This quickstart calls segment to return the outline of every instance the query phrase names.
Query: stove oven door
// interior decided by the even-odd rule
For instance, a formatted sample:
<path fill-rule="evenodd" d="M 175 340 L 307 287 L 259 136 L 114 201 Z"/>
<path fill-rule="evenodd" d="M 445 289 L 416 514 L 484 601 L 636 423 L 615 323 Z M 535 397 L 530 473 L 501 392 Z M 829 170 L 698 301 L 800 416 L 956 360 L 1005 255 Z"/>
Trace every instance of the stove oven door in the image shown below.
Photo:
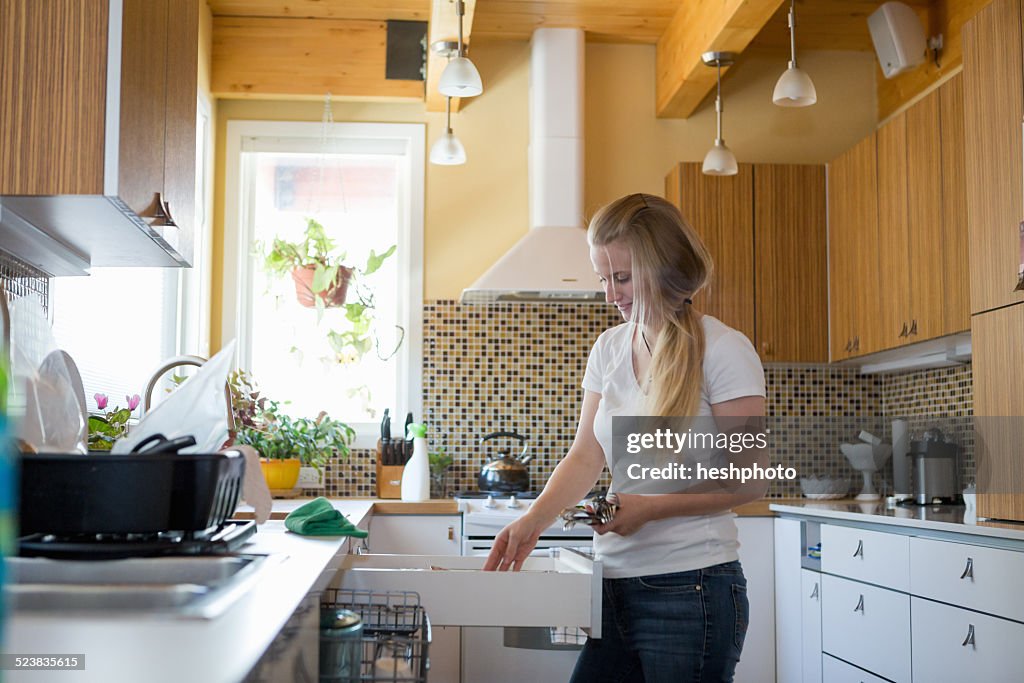
<path fill-rule="evenodd" d="M 484 572 L 482 568 L 486 558 L 482 556 L 351 555 L 344 557 L 335 585 L 345 588 L 380 591 L 400 590 L 417 592 L 432 624 L 441 626 L 549 626 L 553 624 L 590 629 L 591 636 L 599 639 L 601 627 L 601 565 L 580 552 L 561 550 L 551 556 L 531 556 L 520 572 Z"/>

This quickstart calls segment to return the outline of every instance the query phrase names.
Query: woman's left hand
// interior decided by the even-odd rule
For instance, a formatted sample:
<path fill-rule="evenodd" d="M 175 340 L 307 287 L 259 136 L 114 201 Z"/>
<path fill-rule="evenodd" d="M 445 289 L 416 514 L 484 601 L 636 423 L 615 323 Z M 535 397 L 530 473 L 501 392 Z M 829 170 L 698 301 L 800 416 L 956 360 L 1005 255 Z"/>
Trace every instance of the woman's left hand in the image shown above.
<path fill-rule="evenodd" d="M 651 497 L 635 494 L 611 494 L 608 500 L 613 501 L 612 496 L 616 496 L 618 500 L 618 508 L 611 523 L 594 525 L 590 527 L 598 534 L 603 534 L 611 532 L 624 536 L 631 535 L 652 519 Z"/>

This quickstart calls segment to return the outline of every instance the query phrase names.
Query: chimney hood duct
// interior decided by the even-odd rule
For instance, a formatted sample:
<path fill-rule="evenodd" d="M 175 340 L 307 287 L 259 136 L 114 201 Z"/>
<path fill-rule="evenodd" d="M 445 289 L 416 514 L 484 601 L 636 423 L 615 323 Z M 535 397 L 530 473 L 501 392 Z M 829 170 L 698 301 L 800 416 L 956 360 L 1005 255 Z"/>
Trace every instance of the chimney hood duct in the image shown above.
<path fill-rule="evenodd" d="M 590 261 L 583 220 L 583 150 L 584 32 L 579 29 L 543 28 L 535 31 L 531 41 L 529 112 L 530 134 L 528 153 L 530 224 L 528 233 L 462 294 L 461 303 L 472 304 L 499 302 L 551 302 L 604 303 L 604 297 Z"/>

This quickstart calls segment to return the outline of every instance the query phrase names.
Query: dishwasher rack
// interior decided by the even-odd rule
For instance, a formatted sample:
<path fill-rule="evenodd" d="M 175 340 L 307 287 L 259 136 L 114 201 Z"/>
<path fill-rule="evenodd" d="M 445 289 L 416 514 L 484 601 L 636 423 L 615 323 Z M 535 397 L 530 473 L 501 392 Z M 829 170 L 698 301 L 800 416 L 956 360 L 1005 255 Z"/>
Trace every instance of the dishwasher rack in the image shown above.
<path fill-rule="evenodd" d="M 421 605 L 419 593 L 403 591 L 381 591 L 329 588 L 323 594 L 321 604 L 322 608 L 347 609 L 358 614 L 362 621 L 362 662 L 358 678 L 321 678 L 321 682 L 330 681 L 340 683 L 428 683 L 430 630 L 429 618 Z"/>

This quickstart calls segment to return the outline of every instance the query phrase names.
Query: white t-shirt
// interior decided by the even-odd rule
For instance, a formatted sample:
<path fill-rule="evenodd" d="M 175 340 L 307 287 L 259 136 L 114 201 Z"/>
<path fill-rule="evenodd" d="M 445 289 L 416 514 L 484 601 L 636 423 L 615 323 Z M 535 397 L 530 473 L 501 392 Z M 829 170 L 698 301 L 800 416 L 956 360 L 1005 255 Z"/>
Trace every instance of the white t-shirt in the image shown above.
<path fill-rule="evenodd" d="M 676 517 L 649 522 L 628 537 L 609 533 L 594 536 L 596 558 L 603 562 L 605 577 L 622 578 L 694 570 L 738 559 L 737 531 L 731 511 L 707 515 Z M 627 322 L 607 330 L 601 334 L 591 351 L 582 385 L 585 389 L 602 395 L 594 421 L 594 432 L 610 467 L 612 452 L 612 417 L 643 415 L 645 396 L 638 383 L 633 369 L 631 345 L 635 324 Z M 766 396 L 762 364 L 750 341 L 742 333 L 705 314 L 702 319 L 706 343 L 703 365 L 703 382 L 697 416 L 712 416 L 711 405 L 746 396 Z"/>

